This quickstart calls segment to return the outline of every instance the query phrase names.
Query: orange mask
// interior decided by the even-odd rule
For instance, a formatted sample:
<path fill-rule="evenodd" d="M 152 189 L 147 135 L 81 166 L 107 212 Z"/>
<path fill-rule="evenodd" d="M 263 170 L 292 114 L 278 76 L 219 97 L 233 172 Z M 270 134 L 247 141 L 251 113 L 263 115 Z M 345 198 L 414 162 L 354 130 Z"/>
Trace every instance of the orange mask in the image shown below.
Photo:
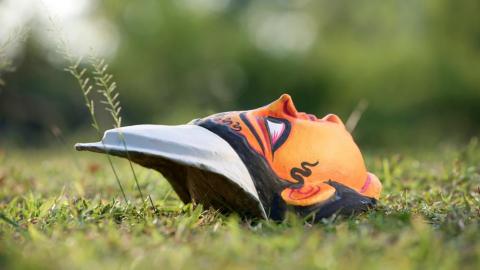
<path fill-rule="evenodd" d="M 212 131 L 227 141 L 238 153 L 249 170 L 261 199 L 270 214 L 274 216 L 283 216 L 284 209 L 290 205 L 303 214 L 321 210 L 328 216 L 331 212 L 348 210 L 347 212 L 365 209 L 373 205 L 380 195 L 382 185 L 377 177 L 367 171 L 360 151 L 338 116 L 331 114 L 319 119 L 313 115 L 297 111 L 290 96 L 284 93 L 279 99 L 268 105 L 257 109 L 240 112 L 229 112 L 217 114 L 196 121 L 195 123 Z"/>
<path fill-rule="evenodd" d="M 128 158 L 135 163 L 160 171 L 170 183 L 181 200 L 186 203 L 193 202 L 201 203 L 206 206 L 231 212 L 236 212 L 243 216 L 259 218 L 283 219 L 287 210 L 291 209 L 303 217 L 314 213 L 316 220 L 338 213 L 345 214 L 367 210 L 375 204 L 380 195 L 381 184 L 376 176 L 367 172 L 361 153 L 340 119 L 335 115 L 330 114 L 319 120 L 314 115 L 298 112 L 289 95 L 282 95 L 279 99 L 269 105 L 254 110 L 222 113 L 196 120 L 188 124 L 175 126 L 153 125 L 139 125 L 124 127 L 107 131 L 101 142 L 77 144 L 76 149 L 110 154 Z"/>

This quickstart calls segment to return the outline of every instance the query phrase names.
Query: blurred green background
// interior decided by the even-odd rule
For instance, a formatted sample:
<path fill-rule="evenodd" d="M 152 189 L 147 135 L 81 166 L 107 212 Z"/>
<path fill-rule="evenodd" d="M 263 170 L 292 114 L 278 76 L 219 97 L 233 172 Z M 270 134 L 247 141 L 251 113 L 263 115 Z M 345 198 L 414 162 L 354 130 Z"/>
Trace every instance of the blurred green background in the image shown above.
<path fill-rule="evenodd" d="M 269 103 L 285 92 L 291 94 L 298 109 L 321 116 L 327 113 L 336 113 L 345 121 L 362 99 L 369 104 L 353 134 L 362 146 L 374 147 L 434 146 L 440 142 L 460 142 L 478 134 L 480 127 L 480 0 L 321 1 L 307 0 L 286 1 L 194 0 L 161 1 L 155 0 L 120 1 L 46 1 L 2 0 L 0 6 L 0 41 L 5 39 L 16 26 L 27 27 L 29 31 L 26 41 L 12 46 L 5 55 L 14 61 L 15 71 L 1 73 L 6 85 L 0 86 L 0 143 L 23 146 L 44 146 L 52 143 L 51 128 L 59 128 L 68 139 L 89 132 L 82 140 L 94 139 L 94 132 L 89 129 L 89 117 L 76 81 L 63 70 L 65 64 L 54 49 L 61 33 L 49 31 L 49 16 L 57 23 L 75 55 L 86 55 L 94 51 L 107 59 L 118 84 L 123 111 L 124 124 L 154 123 L 163 124 L 178 124 L 219 111 L 250 109 Z"/>

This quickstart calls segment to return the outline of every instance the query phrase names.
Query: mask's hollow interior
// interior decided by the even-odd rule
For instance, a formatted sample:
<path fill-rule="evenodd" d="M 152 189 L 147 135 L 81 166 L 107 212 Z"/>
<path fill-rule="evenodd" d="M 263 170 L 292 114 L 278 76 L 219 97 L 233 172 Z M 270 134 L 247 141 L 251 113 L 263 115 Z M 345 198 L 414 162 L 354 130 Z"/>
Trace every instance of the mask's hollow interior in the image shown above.
<path fill-rule="evenodd" d="M 262 210 L 259 206 L 259 201 L 236 184 L 221 175 L 197 168 L 176 163 L 167 159 L 138 152 L 129 151 L 128 157 L 134 162 L 145 167 L 157 170 L 167 179 L 176 193 L 184 203 L 188 203 L 193 202 L 202 204 L 206 208 L 210 207 L 219 210 L 223 213 L 238 212 L 242 217 L 253 218 L 264 218 Z M 125 151 L 110 150 L 109 154 L 122 157 L 127 157 Z M 97 152 L 106 152 L 101 148 L 89 148 L 77 147 L 78 150 L 87 150 Z"/>

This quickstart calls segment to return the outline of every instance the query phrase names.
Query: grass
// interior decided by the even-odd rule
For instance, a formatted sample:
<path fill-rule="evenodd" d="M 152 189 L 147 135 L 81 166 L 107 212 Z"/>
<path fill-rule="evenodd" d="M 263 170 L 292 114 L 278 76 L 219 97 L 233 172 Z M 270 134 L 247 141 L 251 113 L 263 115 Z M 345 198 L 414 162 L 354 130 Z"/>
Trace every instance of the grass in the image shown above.
<path fill-rule="evenodd" d="M 369 169 L 378 174 L 384 185 L 383 196 L 376 210 L 354 217 L 335 217 L 315 225 L 291 215 L 283 223 L 242 221 L 234 215 L 224 216 L 200 206 L 183 205 L 159 173 L 136 166 L 140 187 L 153 197 L 158 214 L 141 202 L 134 183 L 125 186 L 126 193 L 134 203 L 126 204 L 119 196 L 118 188 L 107 161 L 99 155 L 62 151 L 58 149 L 37 151 L 15 150 L 3 150 L 0 154 L 0 220 L 0 264 L 2 269 L 191 269 L 386 269 L 478 269 L 480 264 L 480 144 L 474 138 L 469 144 L 459 147 L 444 147 L 440 149 L 400 154 L 373 153 L 366 155 Z M 128 162 L 115 159 L 115 165 L 121 175 L 131 174 Z"/>

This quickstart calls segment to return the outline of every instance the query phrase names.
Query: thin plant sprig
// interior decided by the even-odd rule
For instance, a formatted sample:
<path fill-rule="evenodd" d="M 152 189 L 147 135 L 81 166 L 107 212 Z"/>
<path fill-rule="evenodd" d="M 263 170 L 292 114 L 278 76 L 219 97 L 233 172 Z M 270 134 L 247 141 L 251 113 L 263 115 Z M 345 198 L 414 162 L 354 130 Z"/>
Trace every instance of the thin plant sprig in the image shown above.
<path fill-rule="evenodd" d="M 345 125 L 347 129 L 350 133 L 354 133 L 353 132 L 361 118 L 364 112 L 367 110 L 368 106 L 368 102 L 364 99 L 363 99 L 359 101 L 359 102 L 348 118 L 345 124 Z"/>
<path fill-rule="evenodd" d="M 100 126 L 98 122 L 97 118 L 95 114 L 95 104 L 93 100 L 89 95 L 94 87 L 91 84 L 91 80 L 87 75 L 87 68 L 80 68 L 81 59 L 80 57 L 77 61 L 72 64 L 73 61 L 69 61 L 70 63 L 65 70 L 71 74 L 75 78 L 79 85 L 83 95 L 85 104 L 87 108 L 91 118 L 92 124 L 91 122 L 92 127 L 96 130 L 97 135 L 101 140 L 102 145 L 107 154 L 107 158 L 110 166 L 113 172 L 118 185 L 124 199 L 128 204 L 128 200 L 115 167 L 114 167 L 112 159 L 104 143 L 102 138 Z M 65 53 L 63 58 L 73 60 L 72 54 Z"/>
<path fill-rule="evenodd" d="M 62 32 L 51 16 L 50 14 L 48 17 L 54 30 L 58 35 L 57 51 L 64 57 L 68 64 L 67 68 L 65 70 L 74 76 L 81 88 L 86 106 L 90 114 L 93 126 L 101 140 L 102 145 L 107 155 L 108 160 L 125 201 L 125 202 L 129 203 L 115 168 L 112 161 L 111 156 L 103 140 L 99 123 L 95 114 L 95 104 L 89 95 L 93 89 L 92 82 L 99 87 L 104 86 L 108 86 L 103 88 L 98 89 L 99 93 L 103 89 L 107 90 L 106 104 L 106 109 L 112 114 L 115 124 L 118 128 L 121 127 L 121 117 L 120 115 L 121 107 L 118 101 L 118 92 L 115 93 L 116 86 L 115 82 L 110 83 L 113 77 L 113 76 L 109 74 L 100 78 L 100 76 L 94 76 L 93 80 L 86 74 L 91 72 L 86 68 L 79 68 L 82 62 L 82 58 L 75 59 L 69 49 L 66 39 L 63 38 Z M 108 66 L 104 64 L 105 60 L 92 57 L 92 60 L 98 60 L 96 61 L 91 61 L 91 65 L 94 69 L 92 73 L 98 75 L 105 74 Z M 133 168 L 126 144 L 122 134 L 121 133 L 123 143 L 126 151 L 132 173 L 133 173 L 136 184 L 142 199 L 144 198 L 140 188 L 136 174 Z M 94 62 L 102 63 L 102 69 L 98 70 L 95 70 Z M 158 211 L 154 205 L 150 195 L 148 197 L 156 214 Z M 44 4 L 44 6 L 48 14 L 48 9 Z M 102 99 L 102 103 L 106 102 Z M 100 67 L 100 65 L 95 66 Z"/>
<path fill-rule="evenodd" d="M 12 71 L 12 61 L 7 57 L 5 52 L 7 46 L 10 41 L 8 39 L 5 43 L 0 45 L 0 75 L 5 72 Z M 0 78 L 0 86 L 4 85 L 5 84 L 1 77 Z"/>
<path fill-rule="evenodd" d="M 93 71 L 93 76 L 95 81 L 95 85 L 98 87 L 97 91 L 103 98 L 100 102 L 105 105 L 105 109 L 109 112 L 114 122 L 114 128 L 119 129 L 119 135 L 125 150 L 130 168 L 139 194 L 143 201 L 145 198 L 139 184 L 138 178 L 134 169 L 127 146 L 125 138 L 121 130 L 122 122 L 121 112 L 122 108 L 119 99 L 119 93 L 117 90 L 117 84 L 113 79 L 113 75 L 108 72 L 108 64 L 106 64 L 104 59 L 101 59 L 91 55 L 90 61 Z M 156 208 L 150 195 L 147 196 L 153 210 L 157 212 Z"/>
<path fill-rule="evenodd" d="M 8 48 L 20 42 L 24 43 L 27 38 L 29 31 L 29 29 L 21 27 L 17 29 L 11 33 L 8 37 L 0 46 L 0 86 L 6 85 L 5 84 L 1 77 L 2 73 L 6 72 L 10 72 L 14 71 L 13 61 L 7 56 L 7 52 Z"/>
<path fill-rule="evenodd" d="M 71 74 L 76 80 L 81 90 L 84 101 L 90 115 L 92 127 L 96 130 L 97 135 L 100 139 L 107 156 L 108 161 L 120 190 L 124 201 L 128 204 L 128 200 L 116 169 L 113 163 L 111 156 L 104 143 L 102 137 L 100 126 L 98 123 L 95 111 L 95 102 L 90 98 L 90 94 L 93 88 L 92 83 L 92 79 L 87 75 L 88 71 L 86 68 L 81 68 L 82 59 L 81 57 L 75 58 L 71 52 L 65 38 L 64 38 L 61 30 L 55 22 L 53 18 L 49 14 L 48 18 L 52 27 L 51 31 L 55 33 L 57 37 L 56 51 L 61 55 L 68 65 L 64 70 Z"/>

